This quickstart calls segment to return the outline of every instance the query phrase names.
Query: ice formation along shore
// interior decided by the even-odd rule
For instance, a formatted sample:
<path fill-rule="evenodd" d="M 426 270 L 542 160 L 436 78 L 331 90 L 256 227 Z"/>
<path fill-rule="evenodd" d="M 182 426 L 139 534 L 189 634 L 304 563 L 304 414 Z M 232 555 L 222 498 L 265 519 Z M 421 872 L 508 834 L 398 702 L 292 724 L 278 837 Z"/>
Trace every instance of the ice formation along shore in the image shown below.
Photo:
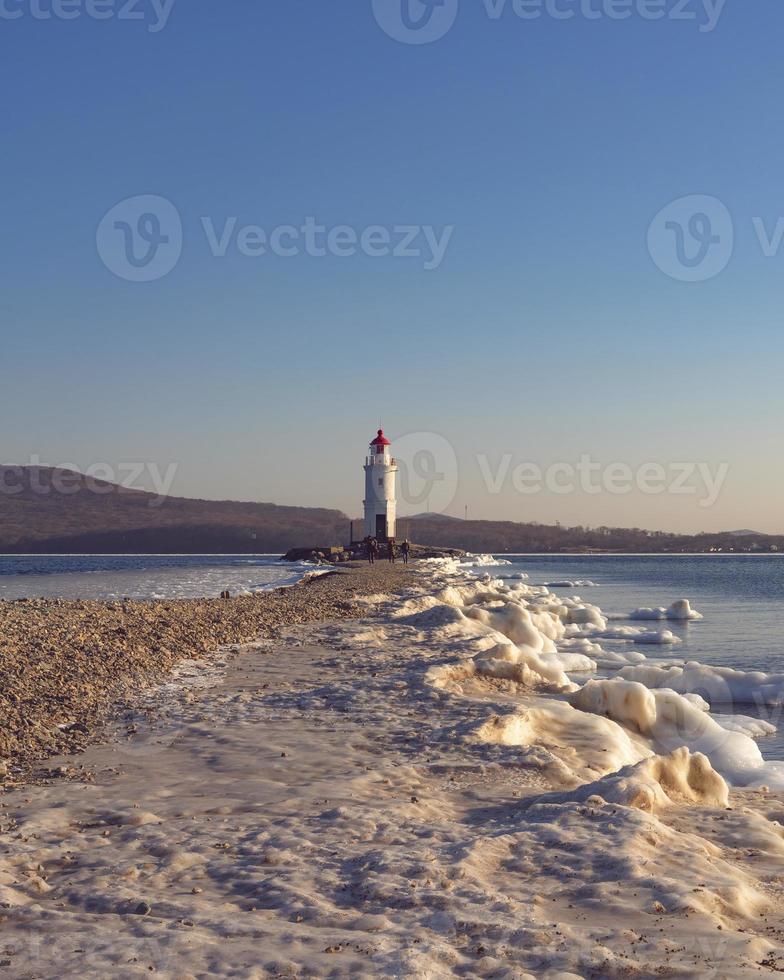
<path fill-rule="evenodd" d="M 588 976 L 619 977 L 633 974 L 622 944 L 647 930 L 646 916 L 663 914 L 672 943 L 654 970 L 670 968 L 670 953 L 692 958 L 669 975 L 698 977 L 720 965 L 718 976 L 755 976 L 777 956 L 773 923 L 780 921 L 776 876 L 784 858 L 783 811 L 784 763 L 764 761 L 755 739 L 775 730 L 769 723 L 734 712 L 744 703 L 784 701 L 784 675 L 740 671 L 694 663 L 675 666 L 665 660 L 681 641 L 670 629 L 617 622 L 622 619 L 687 624 L 702 618 L 685 598 L 659 608 L 609 617 L 596 604 L 504 572 L 490 556 L 437 560 L 422 563 L 427 570 L 402 597 L 377 596 L 368 601 L 375 614 L 345 640 L 347 648 L 394 652 L 410 666 L 409 696 L 433 698 L 426 720 L 428 745 L 459 743 L 476 761 L 477 780 L 510 785 L 508 803 L 495 809 L 497 824 L 477 825 L 477 837 L 465 850 L 491 857 L 509 895 L 518 870 L 536 895 L 558 889 L 562 924 L 578 913 L 606 928 L 608 960 Z M 658 647 L 659 661 L 652 664 L 638 646 Z M 556 976 L 551 963 L 542 963 L 536 976 Z M 584 952 L 571 961 L 588 963 L 592 954 Z M 698 947 L 709 952 L 701 961 Z"/>
<path fill-rule="evenodd" d="M 575 783 L 656 757 L 670 759 L 668 769 L 708 765 L 733 787 L 784 787 L 784 763 L 764 761 L 755 739 L 776 730 L 770 723 L 733 712 L 733 706 L 752 703 L 779 704 L 784 700 L 784 675 L 709 666 L 693 662 L 678 667 L 649 664 L 635 645 L 672 647 L 681 642 L 671 631 L 615 624 L 599 607 L 576 596 L 562 596 L 517 576 L 513 579 L 493 576 L 486 567 L 509 564 L 486 555 L 426 561 L 431 588 L 418 591 L 386 611 L 393 622 L 414 629 L 420 643 L 443 652 L 445 660 L 427 670 L 427 684 L 455 695 L 473 697 L 484 691 L 512 695 L 508 712 L 477 728 L 477 739 L 519 746 L 523 752 L 537 752 Z M 664 608 L 635 610 L 625 618 L 686 623 L 703 618 L 684 598 Z M 598 669 L 611 676 L 593 677 Z"/>

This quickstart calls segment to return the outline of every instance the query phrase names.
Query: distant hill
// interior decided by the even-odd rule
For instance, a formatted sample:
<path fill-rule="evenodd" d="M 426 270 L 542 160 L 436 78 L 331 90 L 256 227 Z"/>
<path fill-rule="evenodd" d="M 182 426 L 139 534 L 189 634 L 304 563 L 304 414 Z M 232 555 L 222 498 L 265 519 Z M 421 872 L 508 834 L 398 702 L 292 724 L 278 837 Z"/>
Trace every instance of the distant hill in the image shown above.
<path fill-rule="evenodd" d="M 426 521 L 449 522 L 456 522 L 462 519 L 443 514 L 429 513 L 421 513 L 419 514 L 402 517 L 398 517 L 398 522 L 405 521 Z"/>
<path fill-rule="evenodd" d="M 292 548 L 347 544 L 350 519 L 338 510 L 282 506 L 270 503 L 215 501 L 159 496 L 141 491 L 130 490 L 73 472 L 43 467 L 0 467 L 0 553 L 283 553 Z M 688 536 L 639 529 L 567 527 L 515 522 L 467 521 L 436 514 L 425 514 L 400 519 L 399 538 L 407 532 L 416 543 L 481 552 L 537 552 L 546 553 L 606 551 L 655 552 L 784 550 L 784 537 L 742 532 Z"/>
<path fill-rule="evenodd" d="M 281 506 L 270 503 L 248 503 L 161 497 L 141 491 L 130 490 L 69 471 L 40 467 L 0 467 L 0 553 L 239 553 L 282 552 L 301 544 L 344 542 L 348 535 L 348 519 L 338 510 Z"/>
<path fill-rule="evenodd" d="M 682 535 L 648 531 L 643 529 L 571 527 L 527 523 L 454 519 L 446 521 L 439 515 L 426 515 L 398 519 L 404 529 L 407 521 L 411 521 L 410 536 L 416 541 L 442 547 L 454 547 L 476 552 L 509 553 L 521 552 L 544 553 L 605 551 L 652 552 L 681 552 L 698 551 L 745 552 L 784 551 L 784 535 L 772 536 L 750 532 L 739 535 L 734 532 Z"/>

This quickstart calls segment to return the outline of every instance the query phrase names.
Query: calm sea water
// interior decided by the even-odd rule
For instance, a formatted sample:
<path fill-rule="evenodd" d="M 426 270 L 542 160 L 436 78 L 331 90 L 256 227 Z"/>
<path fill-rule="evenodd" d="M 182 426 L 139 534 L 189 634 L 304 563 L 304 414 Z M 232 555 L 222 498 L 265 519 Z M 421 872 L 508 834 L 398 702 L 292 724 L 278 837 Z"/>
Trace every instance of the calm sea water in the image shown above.
<path fill-rule="evenodd" d="M 100 556 L 0 556 L 0 599 L 32 597 L 50 597 L 96 599 L 154 599 L 216 597 L 225 589 L 235 593 L 258 591 L 295 583 L 314 567 L 300 563 L 283 563 L 274 555 Z"/>
<path fill-rule="evenodd" d="M 591 579 L 597 587 L 554 588 L 555 593 L 577 594 L 611 614 L 624 614 L 644 606 L 667 606 L 676 599 L 687 597 L 704 616 L 704 620 L 682 625 L 662 623 L 685 641 L 676 650 L 677 657 L 715 664 L 784 672 L 784 556 L 773 555 L 763 556 L 505 556 L 514 563 L 513 569 L 501 568 L 502 575 L 523 570 L 529 574 L 531 584 Z"/>

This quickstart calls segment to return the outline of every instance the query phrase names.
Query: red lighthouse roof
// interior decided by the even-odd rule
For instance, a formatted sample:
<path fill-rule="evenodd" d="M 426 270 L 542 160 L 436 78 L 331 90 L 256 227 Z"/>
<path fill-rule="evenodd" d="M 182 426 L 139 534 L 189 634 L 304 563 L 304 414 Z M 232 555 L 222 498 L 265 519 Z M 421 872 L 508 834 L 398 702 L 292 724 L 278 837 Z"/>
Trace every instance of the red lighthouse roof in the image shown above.
<path fill-rule="evenodd" d="M 382 429 L 378 429 L 377 436 L 369 445 L 377 447 L 380 446 L 386 446 L 391 445 L 391 442 L 385 437 Z"/>

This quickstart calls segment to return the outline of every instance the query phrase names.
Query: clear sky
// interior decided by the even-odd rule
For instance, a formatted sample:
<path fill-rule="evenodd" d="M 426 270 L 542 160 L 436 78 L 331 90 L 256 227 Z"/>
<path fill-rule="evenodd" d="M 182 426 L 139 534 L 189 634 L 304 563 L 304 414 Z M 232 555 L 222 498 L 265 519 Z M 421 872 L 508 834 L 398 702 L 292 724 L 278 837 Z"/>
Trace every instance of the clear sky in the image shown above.
<path fill-rule="evenodd" d="M 402 448 L 446 444 L 447 493 L 400 509 L 439 508 L 470 516 L 692 530 L 748 527 L 781 532 L 784 250 L 774 231 L 784 216 L 784 10 L 778 0 L 708 0 L 551 0 L 537 12 L 532 0 L 450 0 L 431 10 L 412 0 L 188 0 L 163 11 L 151 1 L 54 0 L 0 0 L 2 112 L 2 462 L 148 467 L 175 467 L 172 493 L 329 506 L 361 512 L 363 454 L 380 421 Z M 625 464 L 635 476 L 633 492 L 559 492 L 512 475 L 522 463 L 542 467 L 544 484 L 570 481 L 544 472 L 553 464 L 575 467 L 580 459 Z M 692 495 L 672 490 L 675 463 L 727 469 L 714 503 L 694 470 Z M 639 467 L 657 463 L 667 474 L 666 492 L 639 492 Z M 400 249 L 403 225 L 418 229 L 409 256 L 371 253 Z M 320 239 L 301 230 L 308 220 L 325 229 Z"/>

